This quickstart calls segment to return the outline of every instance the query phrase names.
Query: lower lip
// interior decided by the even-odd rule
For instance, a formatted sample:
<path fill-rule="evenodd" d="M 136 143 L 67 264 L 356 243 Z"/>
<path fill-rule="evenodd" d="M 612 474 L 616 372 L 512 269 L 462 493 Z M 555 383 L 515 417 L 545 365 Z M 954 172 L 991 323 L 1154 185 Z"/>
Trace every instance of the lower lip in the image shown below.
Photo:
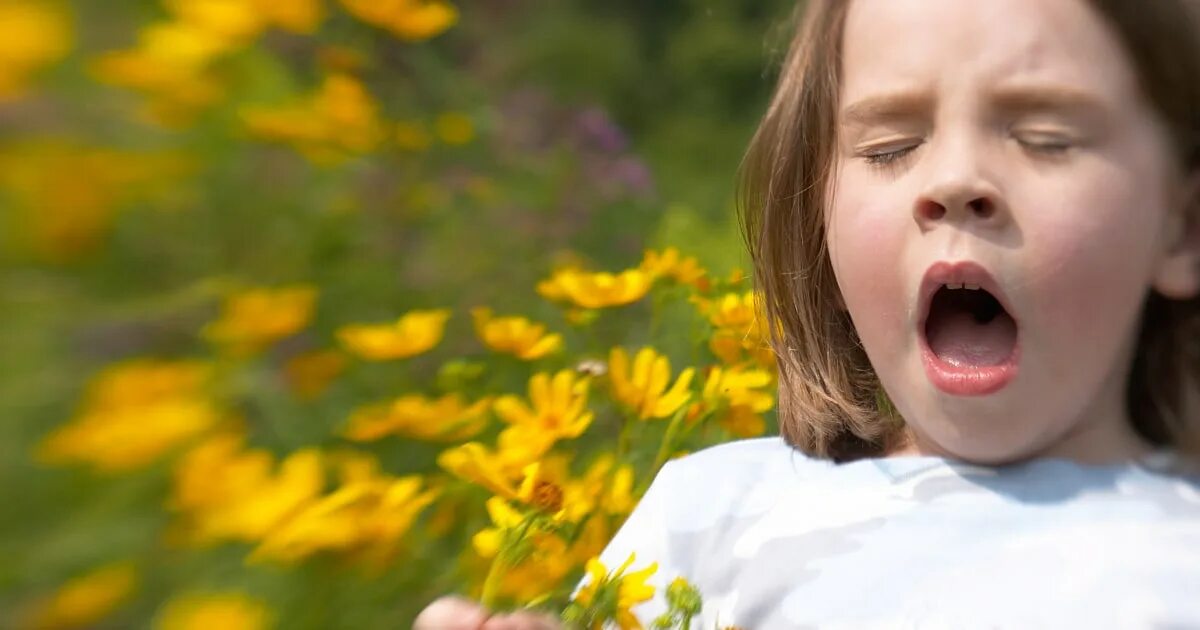
<path fill-rule="evenodd" d="M 1003 389 L 1016 377 L 1018 370 L 1019 347 L 1015 348 L 1007 360 L 1002 364 L 991 366 L 961 366 L 953 365 L 942 360 L 930 349 L 926 343 L 922 343 L 922 359 L 927 376 L 932 384 L 944 393 L 955 396 L 974 397 L 990 395 Z"/>

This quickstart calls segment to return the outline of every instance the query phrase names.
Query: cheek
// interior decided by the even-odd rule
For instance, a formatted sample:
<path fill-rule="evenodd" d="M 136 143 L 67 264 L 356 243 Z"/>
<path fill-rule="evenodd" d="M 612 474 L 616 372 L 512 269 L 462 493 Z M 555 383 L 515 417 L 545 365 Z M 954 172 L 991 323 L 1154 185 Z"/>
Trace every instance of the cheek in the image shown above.
<path fill-rule="evenodd" d="M 1154 261 L 1162 217 L 1162 199 L 1140 193 L 1138 185 L 1128 173 L 1106 173 L 1105 177 L 1093 180 L 1099 185 L 1080 185 L 1062 191 L 1054 203 L 1041 203 L 1038 211 L 1021 222 L 1025 235 L 1025 276 L 1035 318 L 1046 325 L 1045 333 L 1063 338 L 1120 338 L 1132 324 L 1149 288 L 1150 270 Z M 1039 207 L 1031 202 L 1027 207 Z"/>
<path fill-rule="evenodd" d="M 905 322 L 905 288 L 901 271 L 904 246 L 904 224 L 897 217 L 894 203 L 890 204 L 880 195 L 870 195 L 868 186 L 842 180 L 842 191 L 865 191 L 857 193 L 845 192 L 832 202 L 827 227 L 831 262 L 846 306 L 870 355 L 875 348 L 877 339 L 897 339 L 896 326 Z"/>

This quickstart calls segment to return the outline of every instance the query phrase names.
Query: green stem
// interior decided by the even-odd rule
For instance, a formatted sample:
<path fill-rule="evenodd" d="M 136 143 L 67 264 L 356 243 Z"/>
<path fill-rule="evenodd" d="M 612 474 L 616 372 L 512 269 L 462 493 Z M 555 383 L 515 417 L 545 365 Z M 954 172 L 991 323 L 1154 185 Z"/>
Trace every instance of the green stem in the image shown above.
<path fill-rule="evenodd" d="M 481 598 L 481 605 L 487 610 L 493 610 L 495 603 L 495 593 L 499 583 L 499 579 L 502 574 L 502 570 L 501 566 L 504 561 L 504 553 L 501 552 L 493 559 L 484 583 Z"/>
<path fill-rule="evenodd" d="M 684 403 L 675 413 L 670 420 L 668 427 L 665 433 L 653 465 L 651 477 L 658 474 L 657 473 L 666 462 L 671 452 L 672 444 L 686 414 L 689 406 Z"/>
<path fill-rule="evenodd" d="M 631 428 L 634 423 L 626 414 L 620 414 L 620 426 L 615 454 L 617 463 L 623 462 L 626 455 L 629 449 L 630 435 Z"/>
<path fill-rule="evenodd" d="M 503 571 L 511 564 L 516 565 L 520 560 L 510 563 L 513 548 L 523 542 L 537 515 L 529 511 L 519 526 L 505 534 L 503 543 L 491 564 L 483 586 L 480 603 L 487 610 L 494 610 L 496 602 L 496 593 Z"/>

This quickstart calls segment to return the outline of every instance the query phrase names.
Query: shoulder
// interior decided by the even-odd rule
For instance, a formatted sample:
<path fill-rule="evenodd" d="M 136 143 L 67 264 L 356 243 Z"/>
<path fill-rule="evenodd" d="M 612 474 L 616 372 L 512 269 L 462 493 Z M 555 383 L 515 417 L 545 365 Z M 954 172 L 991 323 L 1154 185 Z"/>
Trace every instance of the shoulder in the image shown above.
<path fill-rule="evenodd" d="M 703 449 L 672 461 L 673 464 L 681 464 L 697 466 L 705 466 L 714 464 L 739 462 L 750 463 L 761 462 L 766 459 L 784 456 L 808 459 L 804 454 L 788 445 L 780 436 L 731 441 Z"/>
<path fill-rule="evenodd" d="M 735 441 L 711 447 L 669 462 L 658 474 L 646 496 L 663 513 L 667 530 L 675 531 L 702 528 L 724 518 L 758 512 L 798 481 L 810 478 L 819 470 L 832 466 L 830 462 L 810 458 L 786 444 L 780 437 Z"/>
<path fill-rule="evenodd" d="M 811 458 L 790 446 L 779 437 L 770 437 L 734 441 L 713 446 L 669 462 L 660 474 L 663 483 L 690 483 L 758 481 L 781 480 L 799 474 L 803 474 L 805 470 L 828 467 L 831 463 Z M 765 475 L 768 471 L 775 474 Z"/>
<path fill-rule="evenodd" d="M 789 446 L 779 437 L 734 441 L 707 448 L 669 462 L 660 470 L 632 513 L 601 554 L 605 566 L 619 566 L 633 554 L 639 565 L 656 562 L 659 570 L 649 580 L 661 593 L 671 579 L 679 575 L 694 575 L 698 549 L 717 539 L 730 519 L 752 517 L 772 505 L 783 488 L 807 467 L 827 464 L 809 458 Z M 646 621 L 665 611 L 665 601 L 658 598 L 641 606 L 637 615 Z"/>

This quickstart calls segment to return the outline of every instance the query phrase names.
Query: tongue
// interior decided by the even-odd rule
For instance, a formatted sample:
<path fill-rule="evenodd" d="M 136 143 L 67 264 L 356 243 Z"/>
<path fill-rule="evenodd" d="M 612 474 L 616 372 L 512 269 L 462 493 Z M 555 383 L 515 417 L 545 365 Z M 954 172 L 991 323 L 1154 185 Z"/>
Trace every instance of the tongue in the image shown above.
<path fill-rule="evenodd" d="M 972 314 L 964 310 L 944 309 L 932 316 L 927 324 L 926 332 L 929 345 L 934 354 L 947 363 L 959 367 L 984 367 L 1002 364 L 1012 354 L 1016 339 L 1016 323 L 1008 314 L 1002 312 L 986 323 L 979 323 Z"/>

